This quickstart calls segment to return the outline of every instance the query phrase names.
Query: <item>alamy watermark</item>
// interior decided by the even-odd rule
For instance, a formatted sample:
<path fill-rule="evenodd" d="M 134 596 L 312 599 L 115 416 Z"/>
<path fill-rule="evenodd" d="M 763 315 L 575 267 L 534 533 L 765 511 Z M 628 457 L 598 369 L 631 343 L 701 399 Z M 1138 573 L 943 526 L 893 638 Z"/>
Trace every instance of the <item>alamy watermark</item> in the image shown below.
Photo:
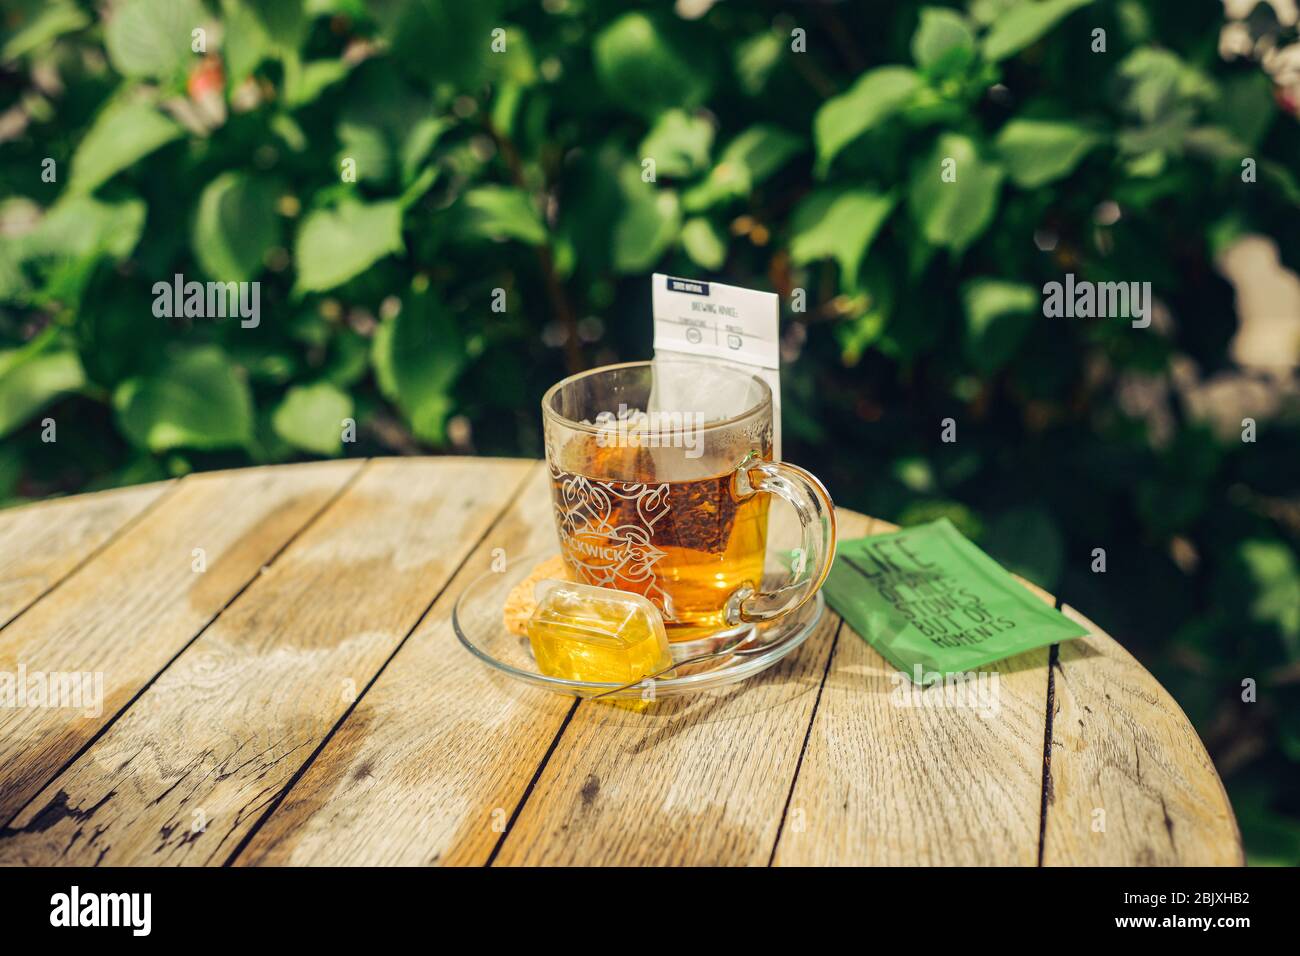
<path fill-rule="evenodd" d="M 9 709 L 39 708 L 44 709 L 80 709 L 86 717 L 97 718 L 103 713 L 103 692 L 104 676 L 102 672 L 27 671 L 26 666 L 20 663 L 16 672 L 0 671 L 0 708 Z"/>
<path fill-rule="evenodd" d="M 114 893 L 104 892 L 82 892 L 78 885 L 71 885 L 69 892 L 53 894 L 50 899 L 51 909 L 49 920 L 51 926 L 63 928 L 92 927 L 114 927 L 129 928 L 136 937 L 150 936 L 152 894 L 147 892 Z"/>
<path fill-rule="evenodd" d="M 895 670 L 889 675 L 893 686 L 890 696 L 891 704 L 901 708 L 938 709 L 971 709 L 983 719 L 994 717 L 1000 712 L 1000 677 L 998 671 L 979 671 L 942 673 L 925 671 L 921 664 L 915 664 L 912 677 L 901 671 Z"/>
<path fill-rule="evenodd" d="M 596 442 L 601 447 L 638 448 L 653 448 L 676 447 L 685 449 L 685 458 L 700 458 L 704 453 L 703 436 L 706 418 L 701 412 L 669 412 L 634 410 L 621 403 L 616 414 L 608 411 L 601 412 L 593 422 L 584 422 L 597 428 Z"/>
<path fill-rule="evenodd" d="M 213 319 L 238 317 L 242 328 L 256 328 L 260 323 L 260 281 L 226 282 L 211 281 L 204 283 L 194 280 L 186 281 L 183 274 L 176 273 L 172 282 L 160 281 L 153 285 L 153 315 L 159 318 L 204 318 Z"/>
<path fill-rule="evenodd" d="M 1095 282 L 1076 279 L 1073 273 L 1067 273 L 1064 283 L 1052 281 L 1043 286 L 1043 315 L 1050 318 L 1131 318 L 1132 328 L 1146 328 L 1151 324 L 1152 291 L 1150 282 Z"/>

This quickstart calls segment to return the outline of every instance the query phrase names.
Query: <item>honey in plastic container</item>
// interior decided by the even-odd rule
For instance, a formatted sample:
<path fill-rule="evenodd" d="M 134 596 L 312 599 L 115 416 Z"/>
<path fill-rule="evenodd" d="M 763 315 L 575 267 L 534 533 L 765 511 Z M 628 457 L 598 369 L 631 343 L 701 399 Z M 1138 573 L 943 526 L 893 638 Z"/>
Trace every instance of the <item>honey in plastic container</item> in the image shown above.
<path fill-rule="evenodd" d="M 673 662 L 661 614 L 649 600 L 638 594 L 548 578 L 536 584 L 537 606 L 525 627 L 540 671 L 550 676 L 579 681 L 627 684 L 671 666 Z"/>

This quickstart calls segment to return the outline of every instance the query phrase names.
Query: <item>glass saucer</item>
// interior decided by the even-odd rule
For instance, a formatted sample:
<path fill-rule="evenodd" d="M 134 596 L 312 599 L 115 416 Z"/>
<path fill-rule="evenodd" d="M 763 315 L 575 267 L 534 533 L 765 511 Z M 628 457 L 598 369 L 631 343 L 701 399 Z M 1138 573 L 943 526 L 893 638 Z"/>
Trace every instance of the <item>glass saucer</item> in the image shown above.
<path fill-rule="evenodd" d="M 586 697 L 612 690 L 617 684 L 567 680 L 539 673 L 527 637 L 512 633 L 504 626 L 503 611 L 506 599 L 512 588 L 543 561 L 559 553 L 555 550 L 529 555 L 508 563 L 504 570 L 488 572 L 471 583 L 458 598 L 453 611 L 453 627 L 458 638 L 469 651 L 495 669 L 517 679 L 561 694 Z M 740 681 L 772 666 L 801 645 L 821 620 L 826 605 L 820 592 L 800 608 L 774 622 L 761 625 L 745 625 L 686 642 L 670 645 L 674 659 L 678 661 L 717 649 L 741 637 L 731 654 L 678 669 L 674 676 L 655 679 L 654 697 L 666 697 L 698 692 Z M 638 685 L 608 697 L 641 699 L 643 687 Z"/>

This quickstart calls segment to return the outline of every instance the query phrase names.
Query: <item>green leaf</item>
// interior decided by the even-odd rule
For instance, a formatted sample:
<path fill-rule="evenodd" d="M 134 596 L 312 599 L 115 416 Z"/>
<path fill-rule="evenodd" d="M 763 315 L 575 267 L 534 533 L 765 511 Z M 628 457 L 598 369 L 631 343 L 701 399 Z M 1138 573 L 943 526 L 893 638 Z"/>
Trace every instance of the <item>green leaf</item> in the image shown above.
<path fill-rule="evenodd" d="M 249 281 L 261 272 L 265 255 L 279 240 L 279 227 L 275 206 L 275 189 L 269 182 L 238 172 L 225 172 L 210 182 L 201 195 L 192 236 L 192 247 L 199 264 L 210 278 L 224 282 Z"/>
<path fill-rule="evenodd" d="M 1011 56 L 1032 44 L 1046 34 L 1062 19 L 1081 7 L 1092 4 L 1092 0 L 1033 0 L 1010 8 L 998 15 L 982 42 L 982 52 L 985 59 L 991 62 L 997 62 Z"/>
<path fill-rule="evenodd" d="M 834 327 L 835 338 L 840 347 L 841 362 L 847 367 L 852 367 L 858 364 L 866 350 L 881 338 L 888 319 L 888 312 L 881 308 L 875 307 L 860 315 L 837 322 Z"/>
<path fill-rule="evenodd" d="M 500 241 L 515 239 L 531 245 L 540 245 L 546 242 L 547 232 L 528 195 L 520 189 L 495 185 L 484 185 L 467 191 L 458 202 L 452 214 L 455 234 L 462 239 L 486 239 Z"/>
<path fill-rule="evenodd" d="M 491 51 L 492 29 L 502 26 L 498 0 L 475 0 L 468 2 L 453 0 L 368 0 L 367 11 L 379 25 L 383 39 L 388 43 L 396 60 L 408 70 L 427 81 L 452 83 L 460 90 L 471 91 L 486 79 L 492 57 L 498 55 Z"/>
<path fill-rule="evenodd" d="M 382 392 L 396 402 L 409 421 L 415 436 L 435 446 L 445 444 L 445 420 L 454 406 L 450 392 L 463 367 L 466 353 L 464 343 L 454 320 L 431 290 L 409 293 L 397 316 L 382 323 L 373 340 L 372 360 Z"/>
<path fill-rule="evenodd" d="M 1176 54 L 1168 50 L 1151 47 L 1142 47 L 1129 54 L 1119 66 L 1118 72 L 1126 87 L 1122 101 L 1125 110 L 1139 117 L 1144 123 L 1153 124 L 1163 121 L 1169 113 L 1179 108 L 1189 108 L 1199 103 L 1213 101 L 1218 95 L 1218 89 L 1212 80 L 1199 70 L 1187 64 Z"/>
<path fill-rule="evenodd" d="M 441 135 L 453 124 L 445 118 L 437 116 L 431 98 L 414 90 L 392 70 L 383 68 L 383 64 L 374 64 L 360 71 L 357 79 L 348 85 L 347 101 L 336 129 L 342 146 L 339 156 L 355 159 L 359 180 L 385 184 L 396 177 L 405 185 L 413 180 Z"/>
<path fill-rule="evenodd" d="M 609 24 L 594 38 L 593 57 L 597 78 L 607 95 L 615 102 L 632 112 L 647 118 L 653 118 L 667 108 L 691 109 L 705 100 L 711 86 L 700 64 L 693 62 L 673 47 L 658 22 L 642 12 L 628 12 Z"/>
<path fill-rule="evenodd" d="M 355 385 L 369 372 L 371 343 L 366 337 L 343 328 L 332 340 L 330 357 L 322 370 L 322 379 L 345 389 Z"/>
<path fill-rule="evenodd" d="M 44 48 L 61 35 L 82 29 L 91 23 L 91 17 L 71 0 L 22 0 L 13 4 L 11 10 L 7 13 L 9 34 L 0 46 L 0 63 L 9 64 L 30 52 Z"/>
<path fill-rule="evenodd" d="M 686 221 L 681 230 L 680 238 L 684 249 L 693 262 L 705 269 L 712 271 L 719 270 L 725 262 L 727 251 L 727 239 L 725 233 L 705 217 L 696 217 Z"/>
<path fill-rule="evenodd" d="M 827 100 L 816 113 L 813 122 L 818 168 L 824 172 L 838 153 L 857 138 L 898 113 L 922 87 L 922 79 L 914 69 L 901 66 L 882 66 L 864 73 L 845 93 Z"/>
<path fill-rule="evenodd" d="M 1011 8 L 1029 1 L 1030 0 L 968 0 L 968 11 L 972 20 L 980 27 L 988 27 L 1007 11 Z"/>
<path fill-rule="evenodd" d="M 85 384 L 84 371 L 75 350 L 60 348 L 51 330 L 19 349 L 0 351 L 0 437 L 7 435 L 62 394 L 78 390 Z"/>
<path fill-rule="evenodd" d="M 516 123 L 517 118 L 525 101 L 526 88 L 518 84 L 505 80 L 496 85 L 488 116 L 488 120 L 499 136 L 505 139 L 511 139 L 517 134 Z M 527 101 L 536 104 L 536 99 Z M 537 116 L 535 112 L 530 116 Z"/>
<path fill-rule="evenodd" d="M 100 201 L 91 196 L 73 195 L 56 202 L 30 233 L 16 241 L 17 255 L 24 260 L 49 256 L 65 260 L 101 254 L 120 261 L 130 255 L 139 241 L 146 216 L 146 204 L 140 199 L 129 199 L 114 203 Z"/>
<path fill-rule="evenodd" d="M 253 427 L 253 408 L 248 386 L 237 374 L 224 353 L 216 346 L 198 346 L 181 351 L 153 374 L 129 379 L 114 389 L 113 402 L 119 428 L 135 444 L 155 453 L 181 447 L 206 450 L 244 446 L 251 439 Z"/>
<path fill-rule="evenodd" d="M 350 159 L 355 165 L 357 179 L 362 182 L 385 183 L 392 177 L 394 170 L 391 145 L 382 129 L 370 122 L 357 123 L 344 118 L 338 125 L 337 132 L 340 144 L 336 168 L 342 169 L 342 163 Z"/>
<path fill-rule="evenodd" d="M 264 59 L 277 55 L 282 59 L 284 68 L 284 98 L 290 108 L 310 102 L 327 86 L 347 73 L 348 67 L 340 61 L 319 61 L 303 66 L 299 54 L 310 26 L 310 18 L 301 0 L 221 0 L 223 37 L 222 48 L 229 90 L 238 87 Z"/>
<path fill-rule="evenodd" d="M 72 167 L 68 189 L 71 194 L 90 193 L 119 172 L 129 167 L 161 146 L 181 136 L 182 128 L 159 112 L 147 101 L 121 97 L 109 102 L 97 116 L 77 147 L 72 159 Z"/>
<path fill-rule="evenodd" d="M 1239 161 L 1251 152 L 1250 146 L 1239 140 L 1229 129 L 1217 126 L 1201 126 L 1188 131 L 1184 139 L 1184 147 L 1189 153 L 1217 160 L 1230 160 L 1235 167 Z"/>
<path fill-rule="evenodd" d="M 757 124 L 737 135 L 723 151 L 717 163 L 703 182 L 691 188 L 683 197 L 683 205 L 688 211 L 698 212 L 718 204 L 749 197 L 755 187 L 778 170 L 804 147 L 804 141 L 793 133 L 772 124 Z"/>
<path fill-rule="evenodd" d="M 279 50 L 287 52 L 297 52 L 306 38 L 307 31 L 310 25 L 304 9 L 303 0 L 244 0 L 258 19 L 266 35 Z"/>
<path fill-rule="evenodd" d="M 317 210 L 305 217 L 299 228 L 295 242 L 294 255 L 297 265 L 296 292 L 301 293 L 331 289 L 358 275 L 377 261 L 404 248 L 401 230 L 401 205 L 393 200 L 366 204 L 349 199 L 333 210 Z"/>
<path fill-rule="evenodd" d="M 1138 127 L 1122 129 L 1116 136 L 1116 145 L 1122 153 L 1138 157 L 1155 156 L 1158 160 L 1147 160 L 1152 164 L 1149 169 L 1143 164 L 1131 165 L 1129 171 L 1131 176 L 1156 175 L 1163 170 L 1166 154 L 1182 152 L 1196 112 L 1193 107 L 1174 107 L 1155 120 Z"/>
<path fill-rule="evenodd" d="M 590 272 L 634 273 L 654 265 L 677 239 L 681 224 L 681 203 L 676 192 L 642 180 L 642 167 L 611 139 L 581 158 L 575 166 L 555 234 L 556 267 L 566 274 L 576 268 Z"/>
<path fill-rule="evenodd" d="M 376 383 L 381 395 L 391 402 L 397 403 L 398 389 L 394 371 L 395 357 L 393 346 L 394 332 L 397 324 L 396 319 L 390 319 L 381 322 L 376 328 L 372 339 L 370 361 L 374 370 Z"/>
<path fill-rule="evenodd" d="M 286 112 L 277 112 L 268 120 L 268 130 L 277 137 L 294 153 L 302 153 L 308 145 L 306 135 L 296 120 Z"/>
<path fill-rule="evenodd" d="M 404 212 L 416 203 L 432 188 L 440 173 L 440 169 L 435 166 L 427 166 L 407 185 L 397 200 Z"/>
<path fill-rule="evenodd" d="M 136 198 L 108 204 L 84 195 L 65 194 L 27 234 L 8 238 L 0 237 L 0 301 L 12 301 L 31 306 L 59 303 L 71 309 L 78 309 L 85 289 L 102 257 L 118 262 L 128 257 L 139 241 L 146 216 L 146 205 Z M 35 274 L 36 284 L 29 283 L 23 265 Z"/>
<path fill-rule="evenodd" d="M 192 31 L 204 24 L 206 13 L 197 0 L 124 0 L 114 7 L 107 20 L 104 41 L 109 58 L 116 72 L 131 78 L 149 78 L 167 81 L 176 79 L 197 57 L 191 50 Z"/>
<path fill-rule="evenodd" d="M 295 448 L 324 456 L 338 455 L 342 449 L 342 432 L 345 420 L 353 417 L 353 402 L 349 395 L 336 386 L 327 382 L 291 387 L 272 413 L 272 426 L 276 435 Z"/>
<path fill-rule="evenodd" d="M 1300 567 L 1292 550 L 1281 540 L 1254 539 L 1243 542 L 1237 549 L 1236 560 L 1245 572 L 1251 587 L 1248 609 L 1251 620 L 1276 628 L 1282 637 L 1290 660 L 1300 659 Z"/>
<path fill-rule="evenodd" d="M 19 259 L 14 250 L 17 240 L 0 237 L 0 302 L 25 302 L 31 292 L 31 286 L 21 268 Z"/>
<path fill-rule="evenodd" d="M 770 124 L 757 124 L 737 135 L 728 145 L 720 157 L 720 163 L 737 166 L 744 170 L 751 189 L 767 179 L 804 148 L 804 139 L 781 127 Z"/>
<path fill-rule="evenodd" d="M 69 193 L 89 193 L 120 171 L 127 168 L 162 145 L 180 136 L 183 129 L 153 107 L 151 98 L 145 96 L 131 97 L 123 96 L 109 101 L 99 113 L 81 140 L 73 156 Z"/>
<path fill-rule="evenodd" d="M 962 72 L 974 61 L 976 44 L 974 33 L 965 17 L 955 11 L 944 8 L 926 7 L 921 10 L 918 27 L 912 39 L 911 47 L 913 59 L 919 67 L 933 77 L 946 77 Z"/>
<path fill-rule="evenodd" d="M 663 112 L 640 145 L 639 156 L 642 160 L 649 158 L 655 161 L 656 174 L 673 178 L 684 178 L 701 171 L 707 166 L 714 136 L 713 125 L 706 119 L 676 109 Z"/>
<path fill-rule="evenodd" d="M 615 271 L 622 274 L 633 274 L 647 271 L 655 265 L 664 252 L 677 238 L 681 227 L 682 215 L 681 204 L 675 191 L 658 189 L 655 184 L 642 182 L 639 164 L 627 163 L 620 172 L 620 184 L 625 200 L 614 225 L 612 240 L 612 258 Z"/>
<path fill-rule="evenodd" d="M 791 224 L 790 255 L 794 264 L 802 264 L 822 258 L 832 258 L 839 264 L 842 284 L 850 288 L 856 288 L 858 271 L 865 253 L 894 206 L 894 196 L 856 187 L 838 186 L 817 190 L 804 199 L 792 215 Z"/>
<path fill-rule="evenodd" d="M 308 16 L 313 18 L 330 15 L 344 15 L 355 19 L 365 17 L 367 13 L 368 0 L 305 0 L 305 9 Z"/>
<path fill-rule="evenodd" d="M 1273 85 L 1268 75 L 1261 71 L 1251 71 L 1226 78 L 1221 84 L 1218 98 L 1213 107 L 1212 117 L 1232 132 L 1237 138 L 1251 148 L 1257 147 L 1263 140 L 1279 112 L 1273 93 Z"/>
<path fill-rule="evenodd" d="M 961 289 L 966 322 L 966 332 L 963 343 L 966 360 L 978 370 L 986 374 L 997 370 L 1004 366 L 1020 345 L 1036 314 L 1041 314 L 1040 292 L 1030 285 L 995 279 L 980 278 L 969 282 Z"/>
<path fill-rule="evenodd" d="M 868 261 L 861 270 L 861 277 L 854 295 L 845 300 L 839 310 L 844 317 L 833 324 L 833 331 L 840 348 L 840 361 L 846 367 L 852 367 L 858 364 L 868 348 L 875 346 L 881 341 L 895 308 L 897 285 L 893 269 L 882 258 Z"/>
<path fill-rule="evenodd" d="M 273 54 L 273 44 L 262 20 L 257 14 L 251 4 L 242 0 L 222 0 L 221 6 L 223 35 L 221 51 L 227 76 L 227 88 L 232 90 L 238 87 L 254 70 L 265 59 Z"/>
<path fill-rule="evenodd" d="M 786 48 L 786 36 L 774 30 L 765 30 L 743 41 L 737 46 L 734 56 L 735 71 L 741 88 L 748 96 L 756 96 L 762 91 L 769 77 L 784 55 Z"/>
<path fill-rule="evenodd" d="M 1003 162 L 1011 179 L 1021 188 L 1032 189 L 1066 176 L 1075 168 L 1085 155 L 1101 141 L 1101 137 L 1083 125 L 1072 122 L 1031 119 L 1013 119 L 1003 126 L 995 141 L 995 147 Z"/>
<path fill-rule="evenodd" d="M 293 109 L 315 102 L 326 89 L 344 79 L 350 73 L 351 65 L 342 59 L 320 59 L 303 63 L 295 52 L 284 57 L 284 98 L 286 107 Z"/>
<path fill-rule="evenodd" d="M 962 134 L 946 133 L 941 135 L 928 155 L 914 163 L 909 187 L 908 204 L 912 215 L 927 242 L 961 252 L 988 227 L 996 211 L 999 191 L 1004 174 L 1000 166 L 982 159 L 975 141 Z M 950 167 L 955 173 L 955 181 L 945 181 L 945 173 Z"/>
<path fill-rule="evenodd" d="M 538 79 L 536 60 L 527 36 L 521 29 L 515 26 L 503 27 L 505 34 L 503 40 L 505 47 L 500 53 L 494 52 L 488 59 L 494 83 L 522 88 L 528 87 L 536 83 Z"/>
<path fill-rule="evenodd" d="M 1262 181 L 1268 183 L 1277 190 L 1284 200 L 1294 206 L 1300 206 L 1300 185 L 1289 169 L 1283 164 L 1272 161 L 1264 161 L 1259 164 L 1259 173 Z"/>

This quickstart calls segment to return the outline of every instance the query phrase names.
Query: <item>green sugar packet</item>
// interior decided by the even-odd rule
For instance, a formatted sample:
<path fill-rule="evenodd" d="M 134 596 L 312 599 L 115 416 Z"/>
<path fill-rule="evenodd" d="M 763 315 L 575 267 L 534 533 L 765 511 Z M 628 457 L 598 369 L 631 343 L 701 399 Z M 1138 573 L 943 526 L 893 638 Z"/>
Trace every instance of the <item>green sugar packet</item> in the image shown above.
<path fill-rule="evenodd" d="M 964 672 L 1032 649 L 1082 636 L 1086 630 L 1033 595 L 996 562 L 967 539 L 946 518 L 896 532 L 839 542 L 834 563 L 824 588 L 828 602 L 873 648 L 916 683 L 927 683 L 946 674 Z"/>

